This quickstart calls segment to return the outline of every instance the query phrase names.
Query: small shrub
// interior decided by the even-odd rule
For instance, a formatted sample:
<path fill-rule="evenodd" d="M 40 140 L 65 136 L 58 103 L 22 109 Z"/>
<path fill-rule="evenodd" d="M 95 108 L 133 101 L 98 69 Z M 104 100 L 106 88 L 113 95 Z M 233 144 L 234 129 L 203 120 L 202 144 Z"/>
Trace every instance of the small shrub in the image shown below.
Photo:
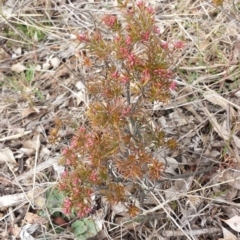
<path fill-rule="evenodd" d="M 92 210 L 92 197 L 95 192 L 105 196 L 110 203 L 124 202 L 128 206 L 130 215 L 138 214 L 135 206 L 127 200 L 129 195 L 126 189 L 126 183 L 130 181 L 138 183 L 139 179 L 148 178 L 154 181 L 160 178 L 165 165 L 153 156 L 154 151 L 162 147 L 176 148 L 176 140 L 167 138 L 160 127 L 154 127 L 149 121 L 153 102 L 158 101 L 165 102 L 169 100 L 170 90 L 176 87 L 172 79 L 172 73 L 169 69 L 172 63 L 173 55 L 176 50 L 182 47 L 182 43 L 178 41 L 174 44 L 161 42 L 161 34 L 155 24 L 154 15 L 154 10 L 141 1 L 129 8 L 126 3 L 118 0 L 121 18 L 115 15 L 106 15 L 102 18 L 102 22 L 111 33 L 112 39 L 104 37 L 104 32 L 96 29 L 94 33 L 79 34 L 78 39 L 84 46 L 86 53 L 82 59 L 90 78 L 85 82 L 90 98 L 90 102 L 86 112 L 87 123 L 79 128 L 67 148 L 63 150 L 61 162 L 66 168 L 59 186 L 62 191 L 69 197 L 64 200 L 65 213 L 70 214 L 74 209 L 79 217 L 85 216 Z M 101 72 L 94 74 L 97 65 L 101 65 Z"/>

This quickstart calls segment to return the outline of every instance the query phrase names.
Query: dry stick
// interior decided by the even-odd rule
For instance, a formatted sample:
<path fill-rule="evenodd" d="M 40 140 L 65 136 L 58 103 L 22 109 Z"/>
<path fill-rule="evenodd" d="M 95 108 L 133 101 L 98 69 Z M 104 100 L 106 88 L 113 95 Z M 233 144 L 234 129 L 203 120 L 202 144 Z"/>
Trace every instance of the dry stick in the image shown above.
<path fill-rule="evenodd" d="M 33 191 L 35 189 L 36 179 L 36 173 L 37 163 L 40 147 L 40 136 L 38 133 L 36 144 L 36 150 L 34 163 L 33 174 L 33 189 L 32 187 Z"/>
<path fill-rule="evenodd" d="M 184 174 L 172 176 L 166 179 L 162 179 L 157 181 L 159 182 L 171 180 L 185 178 L 192 176 L 201 175 L 199 174 L 206 173 L 211 172 L 211 171 L 219 169 L 216 167 L 209 167 L 211 168 L 207 168 L 194 172 L 189 172 Z"/>
<path fill-rule="evenodd" d="M 1 141 L 6 141 L 20 138 L 28 134 L 32 133 L 32 132 L 30 129 L 29 131 L 25 131 L 25 132 L 9 136 L 1 138 L 0 141 L 3 142 Z"/>
<path fill-rule="evenodd" d="M 239 208 L 240 206 L 240 204 L 238 203 L 231 202 L 226 200 L 217 199 L 217 198 L 215 199 L 207 197 L 204 197 L 200 195 L 198 195 L 198 197 L 204 200 L 207 200 L 213 202 L 224 204 L 226 204 L 230 206 L 235 206 L 233 207 Z M 185 197 L 191 197 L 196 195 L 188 194 L 189 193 L 185 194 Z M 200 188 L 199 190 L 201 190 Z"/>
<path fill-rule="evenodd" d="M 194 235 L 192 236 L 201 235 L 208 234 L 208 235 L 212 234 L 216 234 L 217 233 L 222 232 L 221 228 L 218 228 L 214 227 L 216 228 L 211 228 L 191 230 L 184 230 L 184 234 L 182 231 L 178 230 L 165 230 L 167 231 L 162 230 L 158 233 L 160 234 L 164 237 L 181 237 L 186 235 Z"/>
<path fill-rule="evenodd" d="M 218 183 L 211 185 L 203 187 L 200 189 L 193 190 L 188 192 L 188 194 L 191 194 L 197 192 L 201 190 L 203 190 L 211 188 L 222 185 L 223 184 L 224 184 L 237 181 L 238 180 L 240 180 L 240 177 L 234 177 L 232 178 L 227 180 L 220 183 Z M 237 206 L 239 206 L 238 204 Z"/>

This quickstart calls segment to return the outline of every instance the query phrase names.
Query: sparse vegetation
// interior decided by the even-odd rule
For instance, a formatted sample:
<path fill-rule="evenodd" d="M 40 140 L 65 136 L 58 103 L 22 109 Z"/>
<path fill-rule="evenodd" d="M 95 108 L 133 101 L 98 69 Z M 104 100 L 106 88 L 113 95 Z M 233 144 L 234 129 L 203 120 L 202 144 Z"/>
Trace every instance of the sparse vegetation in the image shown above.
<path fill-rule="evenodd" d="M 123 16 L 106 15 L 101 19 L 111 33 L 110 39 L 105 39 L 103 30 L 96 29 L 92 35 L 88 32 L 77 35 L 77 39 L 84 44 L 83 49 L 88 50 L 83 59 L 83 64 L 89 63 L 85 70 L 90 73 L 85 82 L 87 93 L 91 96 L 86 113 L 86 123 L 80 127 L 72 139 L 69 147 L 64 149 L 62 163 L 65 168 L 60 185 L 60 189 L 68 194 L 64 204 L 65 214 L 70 214 L 74 208 L 80 218 L 92 211 L 93 206 L 92 195 L 98 193 L 106 197 L 109 203 L 114 204 L 121 202 L 125 203 L 131 216 L 137 215 L 140 211 L 135 205 L 133 200 L 129 202 L 129 193 L 126 188 L 129 181 L 136 186 L 136 191 L 143 191 L 140 180 L 144 178 L 150 179 L 154 182 L 160 179 L 161 175 L 165 168 L 163 160 L 154 157 L 154 153 L 161 148 L 166 147 L 173 150 L 178 146 L 175 139 L 165 136 L 161 126 L 154 127 L 149 120 L 154 102 L 168 102 L 171 89 L 175 89 L 175 85 L 172 79 L 173 75 L 169 68 L 174 56 L 174 52 L 183 47 L 183 43 L 179 41 L 172 43 L 163 43 L 159 29 L 155 25 L 154 10 L 143 2 L 129 6 L 120 1 L 117 8 Z M 97 74 L 92 74 L 97 67 L 101 72 Z"/>

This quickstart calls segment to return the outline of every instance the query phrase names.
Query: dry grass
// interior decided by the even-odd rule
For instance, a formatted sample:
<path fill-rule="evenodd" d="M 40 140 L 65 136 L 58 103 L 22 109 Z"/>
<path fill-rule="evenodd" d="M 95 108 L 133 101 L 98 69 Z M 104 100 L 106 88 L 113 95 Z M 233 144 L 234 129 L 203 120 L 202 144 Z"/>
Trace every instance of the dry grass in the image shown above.
<path fill-rule="evenodd" d="M 239 203 L 240 175 L 239 170 L 240 152 L 240 83 L 239 79 L 240 73 L 239 63 L 240 53 L 240 5 L 238 1 L 225 0 L 222 7 L 217 7 L 208 1 L 158 1 L 150 0 L 155 5 L 157 21 L 164 41 L 168 41 L 182 39 L 185 43 L 184 49 L 174 61 L 173 68 L 176 73 L 177 91 L 173 93 L 173 100 L 164 106 L 154 105 L 153 121 L 157 124 L 161 124 L 169 135 L 177 137 L 179 146 L 175 152 L 160 151 L 161 156 L 166 160 L 168 167 L 164 177 L 156 184 L 152 184 L 151 190 L 140 194 L 136 201 L 143 201 L 143 213 L 134 219 L 112 209 L 103 200 L 101 207 L 91 218 L 99 220 L 102 230 L 96 239 L 217 239 L 228 236 L 225 231 L 231 231 L 237 239 L 240 228 L 235 231 L 223 221 L 239 214 Z M 59 224 L 47 204 L 46 192 L 58 182 L 60 169 L 57 164 L 62 148 L 67 145 L 78 123 L 83 121 L 84 104 L 77 83 L 83 79 L 78 56 L 79 45 L 72 39 L 75 33 L 87 30 L 91 31 L 102 15 L 114 11 L 113 6 L 116 1 L 81 1 L 21 0 L 15 1 L 7 0 L 0 4 L 0 81 L 1 87 L 0 114 L 0 181 L 0 219 L 1 231 L 0 235 L 2 239 L 15 239 L 21 236 L 16 233 L 29 223 L 39 223 L 35 239 L 75 239 L 72 230 L 69 226 L 61 232 L 57 231 L 55 226 Z M 49 132 L 57 126 L 58 143 L 53 144 L 48 141 Z M 45 222 L 41 219 L 33 220 L 40 213 L 45 216 Z M 29 221 L 29 212 L 34 214 Z"/>

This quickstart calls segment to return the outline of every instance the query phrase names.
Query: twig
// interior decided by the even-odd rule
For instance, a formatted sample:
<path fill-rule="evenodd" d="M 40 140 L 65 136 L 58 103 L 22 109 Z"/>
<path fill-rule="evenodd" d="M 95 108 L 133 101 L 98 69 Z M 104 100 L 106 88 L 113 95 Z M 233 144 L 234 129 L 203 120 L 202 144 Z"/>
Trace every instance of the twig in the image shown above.
<path fill-rule="evenodd" d="M 158 233 L 160 234 L 164 237 L 180 237 L 185 236 L 185 234 L 193 236 L 200 235 L 208 234 L 209 235 L 213 234 L 220 233 L 222 232 L 221 228 L 216 228 L 217 227 L 213 228 L 200 229 L 192 230 L 184 230 L 184 234 L 182 231 L 178 230 L 168 230 L 164 231 L 161 229 L 162 230 Z"/>
<path fill-rule="evenodd" d="M 5 137 L 0 139 L 1 143 L 2 141 L 6 141 L 20 138 L 28 134 L 32 133 L 31 129 L 30 131 L 26 131 L 22 133 L 17 134 L 10 136 Z"/>
<path fill-rule="evenodd" d="M 172 176 L 166 179 L 162 179 L 158 181 L 162 181 L 173 180 L 176 179 L 187 178 L 187 177 L 199 175 L 203 173 L 207 173 L 213 171 L 213 170 L 217 170 L 219 168 L 213 167 L 209 167 L 211 168 L 207 168 L 194 172 L 189 172 L 187 173 L 174 176 Z"/>

